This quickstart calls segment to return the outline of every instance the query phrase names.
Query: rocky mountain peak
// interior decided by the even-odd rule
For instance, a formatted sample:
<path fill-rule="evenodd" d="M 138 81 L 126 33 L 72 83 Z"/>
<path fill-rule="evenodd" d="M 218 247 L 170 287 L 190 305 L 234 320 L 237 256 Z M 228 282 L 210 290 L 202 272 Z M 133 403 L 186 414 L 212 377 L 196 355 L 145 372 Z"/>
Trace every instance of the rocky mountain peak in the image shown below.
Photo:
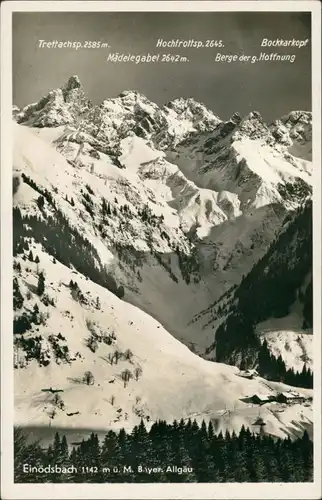
<path fill-rule="evenodd" d="M 82 86 L 82 85 L 78 76 L 76 75 L 74 75 L 70 77 L 67 82 L 62 88 L 68 91 L 72 90 L 76 88 L 81 88 Z"/>
<path fill-rule="evenodd" d="M 20 111 L 20 108 L 18 106 L 14 105 L 12 107 L 12 114 L 14 118 Z"/>
<path fill-rule="evenodd" d="M 279 129 L 283 132 L 288 132 L 291 139 L 295 139 L 299 141 L 312 141 L 312 113 L 304 111 L 293 111 L 288 114 L 275 121 L 271 126 L 273 130 Z"/>
<path fill-rule="evenodd" d="M 270 130 L 264 121 L 261 115 L 258 111 L 252 111 L 242 119 L 236 121 L 240 121 L 239 122 L 238 130 L 233 138 L 236 139 L 246 136 L 251 139 L 265 139 L 263 140 L 271 139 L 271 134 Z"/>
<path fill-rule="evenodd" d="M 54 127 L 73 123 L 87 111 L 91 108 L 91 104 L 84 94 L 81 83 L 78 77 L 74 74 L 64 85 L 59 88 L 49 91 L 47 95 L 43 97 L 37 102 L 26 106 L 21 110 L 14 113 L 17 123 L 25 123 L 32 126 L 39 127 Z"/>
<path fill-rule="evenodd" d="M 235 125 L 239 125 L 242 119 L 240 113 L 236 112 L 231 116 L 230 120 L 231 122 L 237 124 Z"/>
<path fill-rule="evenodd" d="M 133 119 L 140 119 L 142 114 L 152 116 L 160 110 L 159 106 L 151 101 L 144 95 L 139 92 L 132 90 L 125 90 L 120 93 L 116 99 L 109 99 L 105 101 L 105 106 L 109 104 L 106 103 L 112 102 L 113 104 L 117 104 L 124 109 L 119 109 L 121 113 L 127 112 L 125 113 L 131 112 L 135 115 L 139 115 Z"/>
<path fill-rule="evenodd" d="M 211 129 L 210 125 L 216 126 L 221 120 L 211 111 L 203 104 L 190 97 L 188 98 L 178 98 L 171 101 L 164 106 L 163 109 L 166 113 L 175 113 L 178 119 L 184 119 L 193 120 L 194 124 L 200 130 L 207 129 Z"/>
<path fill-rule="evenodd" d="M 290 153 L 297 157 L 299 157 L 311 161 L 312 157 L 312 113 L 310 112 L 297 110 L 298 111 L 293 111 L 274 121 L 270 126 L 270 131 L 277 143 L 287 146 Z"/>
<path fill-rule="evenodd" d="M 297 110 L 296 111 L 292 111 L 288 114 L 283 116 L 281 120 L 285 125 L 289 124 L 289 127 L 298 124 L 298 123 L 303 124 L 311 124 L 312 122 L 312 113 L 307 111 Z"/>
<path fill-rule="evenodd" d="M 149 101 L 146 96 L 135 90 L 129 89 L 128 90 L 124 90 L 118 94 L 118 98 L 122 98 L 121 99 L 137 101 L 139 100 L 147 102 L 149 102 Z"/>

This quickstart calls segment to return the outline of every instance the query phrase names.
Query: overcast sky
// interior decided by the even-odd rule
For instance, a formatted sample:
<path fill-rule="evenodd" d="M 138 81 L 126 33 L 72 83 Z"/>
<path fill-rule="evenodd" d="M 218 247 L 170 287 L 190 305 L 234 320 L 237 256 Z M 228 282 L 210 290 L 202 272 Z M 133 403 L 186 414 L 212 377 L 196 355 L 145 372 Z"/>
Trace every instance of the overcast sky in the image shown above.
<path fill-rule="evenodd" d="M 305 39 L 311 37 L 310 14 L 285 12 L 269 13 L 252 12 L 248 13 L 215 12 L 211 13 L 66 13 L 44 13 L 13 13 L 13 102 L 20 107 L 38 100 L 50 90 L 59 87 L 72 75 L 78 75 L 89 98 L 95 103 L 99 103 L 105 98 L 114 97 L 123 90 L 134 89 L 144 94 L 152 101 L 161 104 L 178 97 L 192 97 L 204 103 L 222 119 L 227 119 L 236 111 L 245 114 L 252 110 L 258 110 L 268 122 L 294 109 L 311 110 L 311 47 L 309 42 L 306 48 L 283 48 L 275 49 L 260 47 L 262 38 Z M 171 52 L 189 57 L 189 63 L 160 63 L 156 64 L 106 63 L 108 52 L 131 52 L 135 54 Z M 297 55 L 295 62 L 222 63 L 214 63 L 216 52 L 258 55 L 262 52 L 274 52 Z M 156 49 L 157 38 L 170 39 L 223 39 L 224 49 L 209 48 L 195 49 Z M 40 39 L 46 40 L 71 41 L 99 40 L 110 44 L 111 49 L 42 49 L 37 46 Z"/>

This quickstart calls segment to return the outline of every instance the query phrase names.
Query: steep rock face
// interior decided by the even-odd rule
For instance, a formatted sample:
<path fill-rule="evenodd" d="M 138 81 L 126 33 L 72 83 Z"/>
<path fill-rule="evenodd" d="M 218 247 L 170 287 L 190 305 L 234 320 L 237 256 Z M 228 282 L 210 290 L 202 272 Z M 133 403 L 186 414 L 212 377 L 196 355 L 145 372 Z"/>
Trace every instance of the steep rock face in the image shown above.
<path fill-rule="evenodd" d="M 103 146 L 117 149 L 121 140 L 131 134 L 141 137 L 161 150 L 178 143 L 191 132 L 211 130 L 221 121 L 201 104 L 196 102 L 192 99 L 180 99 L 172 102 L 162 108 L 153 103 L 140 93 L 133 91 L 124 91 L 117 98 L 107 99 L 99 106 L 94 108 L 88 116 L 84 125 L 85 130 Z"/>
<path fill-rule="evenodd" d="M 54 127 L 66 124 L 72 123 L 79 118 L 90 109 L 91 105 L 90 101 L 86 98 L 81 84 L 77 76 L 72 76 L 65 85 L 58 89 L 50 91 L 46 96 L 36 103 L 25 106 L 21 111 L 15 114 L 15 118 L 18 123 L 22 123 L 36 127 Z"/>
<path fill-rule="evenodd" d="M 235 133 L 233 137 L 235 140 L 246 136 L 250 139 L 261 139 L 271 145 L 273 142 L 270 131 L 268 127 L 263 120 L 263 119 L 259 112 L 253 111 L 240 121 L 238 128 Z"/>
<path fill-rule="evenodd" d="M 184 139 L 188 134 L 196 132 L 205 132 L 213 130 L 222 122 L 213 112 L 206 108 L 206 106 L 201 103 L 197 102 L 192 98 L 180 98 L 171 101 L 162 108 L 162 110 L 165 115 L 168 126 L 168 142 L 164 142 L 166 146 L 174 145 L 174 146 Z"/>
<path fill-rule="evenodd" d="M 275 121 L 270 127 L 273 136 L 278 142 L 286 146 L 289 152 L 296 157 L 311 161 L 312 159 L 312 113 L 304 111 L 294 111 Z"/>

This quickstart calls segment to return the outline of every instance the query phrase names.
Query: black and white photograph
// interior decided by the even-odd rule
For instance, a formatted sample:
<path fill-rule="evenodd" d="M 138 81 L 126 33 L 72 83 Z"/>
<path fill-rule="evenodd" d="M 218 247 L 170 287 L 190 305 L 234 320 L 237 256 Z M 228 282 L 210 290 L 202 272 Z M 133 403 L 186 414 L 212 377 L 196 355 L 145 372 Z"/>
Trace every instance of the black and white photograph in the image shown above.
<path fill-rule="evenodd" d="M 214 498 L 217 486 L 226 498 L 239 498 L 264 483 L 281 487 L 293 484 L 294 492 L 307 491 L 305 498 L 318 498 L 321 489 L 319 432 L 321 320 L 319 308 L 321 279 L 320 207 L 320 143 L 315 141 L 320 125 L 320 112 L 313 107 L 321 80 L 313 50 L 320 40 L 317 2 L 283 2 L 295 8 L 265 8 L 269 2 L 240 2 L 211 2 L 207 11 L 188 2 L 158 2 L 160 10 L 145 2 L 92 2 L 51 2 L 9 2 L 4 3 L 10 14 L 10 50 L 2 64 L 2 97 L 9 114 L 3 121 L 5 151 L 1 162 L 2 206 L 2 353 L 7 375 L 2 376 L 4 390 L 12 395 L 2 403 L 13 407 L 2 436 L 10 450 L 12 486 L 50 492 L 68 483 L 71 498 L 100 498 L 82 489 L 103 486 L 104 498 L 134 498 L 133 488 L 153 483 L 154 491 L 139 498 L 187 498 L 184 488 L 213 487 L 207 497 L 196 488 L 189 498 Z M 111 496 L 121 485 L 124 496 Z M 7 488 L 5 498 L 18 498 Z M 223 493 L 230 483 L 235 494 Z M 167 493 L 157 494 L 169 482 Z"/>

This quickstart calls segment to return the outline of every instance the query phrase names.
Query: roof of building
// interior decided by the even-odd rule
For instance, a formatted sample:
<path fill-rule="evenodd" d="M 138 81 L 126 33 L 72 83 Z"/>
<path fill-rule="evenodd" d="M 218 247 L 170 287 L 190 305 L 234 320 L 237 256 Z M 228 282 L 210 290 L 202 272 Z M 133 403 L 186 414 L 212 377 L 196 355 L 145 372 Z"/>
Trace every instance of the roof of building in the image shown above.
<path fill-rule="evenodd" d="M 262 418 L 260 417 L 256 418 L 258 419 L 252 424 L 255 425 L 266 425 L 266 424 Z"/>

